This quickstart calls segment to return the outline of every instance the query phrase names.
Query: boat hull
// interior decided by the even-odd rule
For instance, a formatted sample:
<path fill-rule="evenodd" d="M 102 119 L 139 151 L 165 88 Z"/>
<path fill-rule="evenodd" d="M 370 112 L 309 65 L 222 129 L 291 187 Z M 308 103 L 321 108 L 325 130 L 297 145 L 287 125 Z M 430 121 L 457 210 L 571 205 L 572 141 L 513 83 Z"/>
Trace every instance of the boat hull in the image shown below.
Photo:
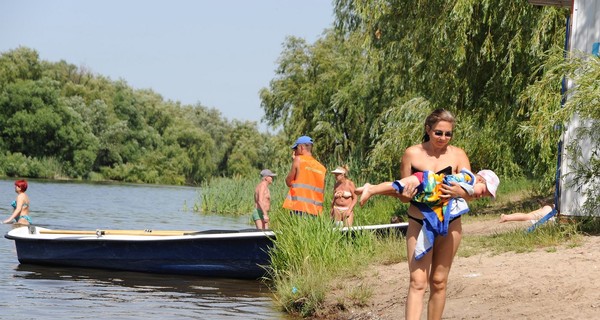
<path fill-rule="evenodd" d="M 197 275 L 211 277 L 244 278 L 258 278 L 264 275 L 270 262 L 268 252 L 273 245 L 272 237 L 275 235 L 271 232 L 233 232 L 229 233 L 159 237 L 155 236 L 84 236 L 54 235 L 50 237 L 36 234 L 26 235 L 10 234 L 17 229 L 7 233 L 6 237 L 15 241 L 19 263 L 110 269 L 143 272 Z"/>
<path fill-rule="evenodd" d="M 212 230 L 202 231 L 104 230 L 89 231 L 81 230 L 53 230 L 35 226 L 15 228 L 4 236 L 15 241 L 18 260 L 23 264 L 30 264 L 64 266 L 158 273 L 195 275 L 209 277 L 256 279 L 265 275 L 270 264 L 269 250 L 274 246 L 275 235 L 273 231 L 253 230 Z M 408 223 L 361 226 L 340 228 L 341 232 L 353 234 L 366 231 L 384 235 L 405 233 Z"/>

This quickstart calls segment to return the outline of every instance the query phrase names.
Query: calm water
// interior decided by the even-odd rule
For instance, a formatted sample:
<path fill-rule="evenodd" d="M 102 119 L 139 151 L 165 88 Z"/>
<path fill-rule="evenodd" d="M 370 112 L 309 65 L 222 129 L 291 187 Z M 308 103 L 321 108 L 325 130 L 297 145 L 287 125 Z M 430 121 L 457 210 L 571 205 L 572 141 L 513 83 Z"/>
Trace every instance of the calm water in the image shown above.
<path fill-rule="evenodd" d="M 259 281 L 204 278 L 189 276 L 164 275 L 84 269 L 19 265 L 13 241 L 3 238 L 4 234 L 11 229 L 11 225 L 0 225 L 0 319 L 87 319 L 91 316 L 106 319 L 246 319 L 284 319 L 285 315 L 277 310 L 267 287 Z M 199 188 L 112 184 L 90 184 L 67 182 L 29 181 L 28 193 L 31 203 L 31 214 L 34 224 L 55 229 L 175 229 L 179 230 L 240 229 L 252 227 L 248 217 L 226 217 L 200 214 L 190 210 L 199 198 Z M 15 198 L 13 180 L 0 180 L 0 215 L 4 220 L 12 211 L 10 204 Z"/>

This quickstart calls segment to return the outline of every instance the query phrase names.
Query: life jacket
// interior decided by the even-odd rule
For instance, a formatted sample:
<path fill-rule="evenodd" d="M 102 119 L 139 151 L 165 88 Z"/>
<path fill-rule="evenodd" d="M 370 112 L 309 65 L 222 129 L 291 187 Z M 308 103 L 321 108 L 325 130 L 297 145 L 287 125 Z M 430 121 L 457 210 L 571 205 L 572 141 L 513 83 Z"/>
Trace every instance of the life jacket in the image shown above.
<path fill-rule="evenodd" d="M 325 180 L 326 168 L 311 156 L 304 155 L 300 155 L 300 163 L 296 179 L 292 181 L 291 187 L 282 207 L 294 211 L 298 211 L 315 215 L 319 215 L 323 209 Z"/>

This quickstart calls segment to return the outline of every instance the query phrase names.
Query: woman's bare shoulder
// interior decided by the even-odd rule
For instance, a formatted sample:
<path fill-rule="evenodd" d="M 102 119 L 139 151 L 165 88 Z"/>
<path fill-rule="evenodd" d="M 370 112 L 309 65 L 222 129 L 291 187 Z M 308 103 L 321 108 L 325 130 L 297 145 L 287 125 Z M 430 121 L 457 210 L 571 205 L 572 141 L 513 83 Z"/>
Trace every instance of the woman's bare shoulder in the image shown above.
<path fill-rule="evenodd" d="M 347 180 L 347 184 L 351 189 L 355 189 L 355 185 L 353 181 L 349 179 Z"/>
<path fill-rule="evenodd" d="M 457 172 L 463 168 L 465 168 L 469 170 L 471 170 L 470 163 L 469 159 L 466 153 L 462 148 L 453 146 L 451 150 L 451 154 L 453 159 L 454 159 L 456 172 Z"/>
<path fill-rule="evenodd" d="M 455 146 L 450 145 L 449 148 L 449 149 L 454 156 L 463 157 L 467 157 L 466 153 L 462 148 Z"/>
<path fill-rule="evenodd" d="M 426 152 L 423 147 L 421 143 L 417 145 L 414 145 L 407 148 L 402 156 L 401 163 L 401 172 L 404 172 L 405 175 L 409 175 L 410 169 L 413 165 L 414 162 L 418 162 L 423 156 Z"/>
<path fill-rule="evenodd" d="M 419 144 L 411 146 L 407 148 L 406 147 L 405 154 L 412 155 L 422 154 L 425 150 L 422 144 Z"/>

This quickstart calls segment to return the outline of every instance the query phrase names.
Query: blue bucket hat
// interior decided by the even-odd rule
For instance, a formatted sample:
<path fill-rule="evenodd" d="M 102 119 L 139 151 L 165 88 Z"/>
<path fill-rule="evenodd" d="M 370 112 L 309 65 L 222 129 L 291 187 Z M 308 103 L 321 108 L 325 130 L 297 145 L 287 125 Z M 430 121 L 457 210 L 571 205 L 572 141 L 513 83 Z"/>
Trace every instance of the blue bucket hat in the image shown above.
<path fill-rule="evenodd" d="M 313 139 L 308 136 L 302 136 L 298 138 L 295 143 L 295 144 L 290 148 L 295 149 L 297 148 L 299 144 L 313 144 Z"/>

